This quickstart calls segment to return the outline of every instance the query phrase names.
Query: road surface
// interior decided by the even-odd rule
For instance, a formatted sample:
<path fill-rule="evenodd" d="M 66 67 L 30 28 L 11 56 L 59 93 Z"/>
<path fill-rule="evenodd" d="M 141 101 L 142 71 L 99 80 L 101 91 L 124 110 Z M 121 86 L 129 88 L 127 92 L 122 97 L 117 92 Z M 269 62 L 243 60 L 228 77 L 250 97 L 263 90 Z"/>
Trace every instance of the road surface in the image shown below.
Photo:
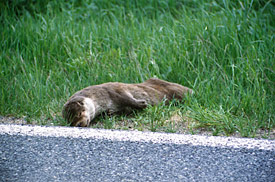
<path fill-rule="evenodd" d="M 274 140 L 245 139 L 237 138 L 218 137 L 157 133 L 130 131 L 122 131 L 100 130 L 88 128 L 54 127 L 19 125 L 12 125 L 2 124 L 0 127 L 0 181 L 7 182 L 11 181 L 34 182 L 39 182 L 60 181 L 64 182 L 85 181 L 128 181 L 189 181 L 241 181 L 270 182 L 275 181 L 275 144 Z"/>

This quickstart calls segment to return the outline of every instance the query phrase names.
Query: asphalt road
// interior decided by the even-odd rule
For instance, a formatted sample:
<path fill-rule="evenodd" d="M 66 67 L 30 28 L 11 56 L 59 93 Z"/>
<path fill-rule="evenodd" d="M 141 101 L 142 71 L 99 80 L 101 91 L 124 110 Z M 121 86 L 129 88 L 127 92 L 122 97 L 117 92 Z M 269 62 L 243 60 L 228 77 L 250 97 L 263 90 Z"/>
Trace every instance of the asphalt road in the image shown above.
<path fill-rule="evenodd" d="M 171 134 L 138 132 L 134 131 L 119 131 L 55 127 L 26 126 L 12 125 L 0 125 L 0 181 L 6 182 L 13 181 L 25 181 L 29 182 L 50 181 L 118 181 L 200 181 L 241 181 L 270 182 L 275 181 L 275 142 L 271 140 L 237 139 L 238 138 L 215 137 L 198 136 Z"/>

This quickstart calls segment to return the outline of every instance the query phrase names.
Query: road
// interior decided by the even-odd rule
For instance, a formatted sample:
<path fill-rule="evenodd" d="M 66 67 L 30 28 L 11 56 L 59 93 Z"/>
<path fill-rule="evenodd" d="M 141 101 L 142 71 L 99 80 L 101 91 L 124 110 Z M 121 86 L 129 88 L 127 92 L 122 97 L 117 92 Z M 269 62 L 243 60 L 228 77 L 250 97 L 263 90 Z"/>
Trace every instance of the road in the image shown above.
<path fill-rule="evenodd" d="M 0 127 L 0 181 L 6 182 L 13 181 L 32 182 L 47 181 L 60 181 L 64 182 L 77 181 L 146 181 L 235 181 L 245 182 L 243 181 L 268 182 L 275 181 L 275 144 L 274 140 L 245 139 L 235 138 L 201 136 L 127 131 L 100 130 L 88 128 L 56 127 L 27 126 L 2 124 Z"/>

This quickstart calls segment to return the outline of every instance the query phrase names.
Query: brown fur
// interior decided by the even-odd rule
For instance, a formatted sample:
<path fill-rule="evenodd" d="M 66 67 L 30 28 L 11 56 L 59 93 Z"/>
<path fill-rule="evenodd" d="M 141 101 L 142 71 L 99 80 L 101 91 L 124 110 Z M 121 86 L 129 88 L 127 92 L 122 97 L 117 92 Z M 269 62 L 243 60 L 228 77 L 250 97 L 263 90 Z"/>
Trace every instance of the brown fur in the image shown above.
<path fill-rule="evenodd" d="M 91 120 L 92 120 L 102 112 L 114 113 L 128 109 L 142 109 L 149 105 L 156 105 L 165 99 L 167 103 L 174 98 L 181 101 L 186 93 L 194 93 L 191 89 L 178 84 L 169 82 L 154 78 L 152 78 L 142 83 L 136 84 L 128 84 L 115 82 L 111 82 L 98 85 L 90 86 L 79 91 L 74 94 L 65 104 L 63 110 L 63 117 L 73 126 L 89 126 Z M 89 117 L 84 117 L 85 111 L 84 102 L 85 98 L 91 99 L 95 107 L 89 111 Z"/>

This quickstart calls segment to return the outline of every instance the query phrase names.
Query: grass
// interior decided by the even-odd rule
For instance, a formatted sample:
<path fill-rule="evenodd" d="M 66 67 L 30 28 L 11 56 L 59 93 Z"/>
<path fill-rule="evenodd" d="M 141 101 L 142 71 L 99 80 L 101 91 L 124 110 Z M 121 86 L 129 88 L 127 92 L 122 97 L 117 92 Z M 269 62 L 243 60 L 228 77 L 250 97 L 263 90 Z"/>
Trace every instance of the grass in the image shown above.
<path fill-rule="evenodd" d="M 83 1 L 79 0 L 61 1 L 17 1 L 0 2 L 1 41 L 0 58 L 0 115 L 22 117 L 26 117 L 30 122 L 34 120 L 41 125 L 66 125 L 61 116 L 62 107 L 66 100 L 75 92 L 87 86 L 112 81 L 131 83 L 141 82 L 151 77 L 156 76 L 167 81 L 174 82 L 193 88 L 196 93 L 194 97 L 187 98 L 184 104 L 161 105 L 148 108 L 140 112 L 135 112 L 129 116 L 100 117 L 92 127 L 147 130 L 153 131 L 176 132 L 186 130 L 196 133 L 196 129 L 204 129 L 215 135 L 230 135 L 237 133 L 244 137 L 256 137 L 258 129 L 264 131 L 262 138 L 274 133 L 275 78 L 274 53 L 274 3 L 270 1 L 227 1 L 204 0 L 188 1 L 165 0 L 135 1 L 111 1 L 107 0 Z M 178 119 L 172 121 L 173 117 Z"/>

